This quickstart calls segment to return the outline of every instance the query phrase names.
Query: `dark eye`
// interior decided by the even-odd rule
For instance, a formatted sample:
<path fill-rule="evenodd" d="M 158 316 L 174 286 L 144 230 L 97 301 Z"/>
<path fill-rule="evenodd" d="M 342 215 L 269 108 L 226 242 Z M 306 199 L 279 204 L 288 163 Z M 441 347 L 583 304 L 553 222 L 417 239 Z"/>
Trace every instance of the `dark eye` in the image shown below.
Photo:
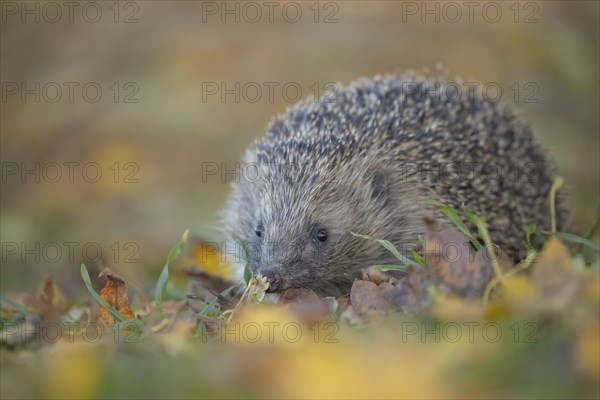
<path fill-rule="evenodd" d="M 315 235 L 315 239 L 320 242 L 325 242 L 327 239 L 327 231 L 324 229 L 319 229 L 316 233 Z"/>
<path fill-rule="evenodd" d="M 261 237 L 263 233 L 264 228 L 262 223 L 259 223 L 255 228 L 255 234 L 259 237 Z"/>

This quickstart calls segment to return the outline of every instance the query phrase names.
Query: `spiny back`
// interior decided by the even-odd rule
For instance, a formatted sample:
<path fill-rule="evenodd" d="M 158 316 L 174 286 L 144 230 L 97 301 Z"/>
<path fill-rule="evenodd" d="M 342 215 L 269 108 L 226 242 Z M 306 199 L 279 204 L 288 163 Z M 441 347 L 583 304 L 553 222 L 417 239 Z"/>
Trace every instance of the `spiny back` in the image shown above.
<path fill-rule="evenodd" d="M 447 221 L 436 208 L 424 203 L 429 199 L 439 200 L 457 209 L 466 206 L 486 220 L 493 240 L 510 256 L 516 259 L 524 257 L 524 234 L 529 224 L 534 223 L 543 228 L 549 229 L 549 194 L 553 179 L 543 151 L 535 142 L 528 127 L 521 123 L 513 112 L 502 103 L 488 100 L 459 81 L 451 82 L 443 75 L 425 77 L 414 73 L 407 73 L 360 80 L 319 101 L 307 100 L 295 105 L 269 125 L 266 137 L 260 139 L 246 151 L 245 162 L 271 166 L 262 168 L 261 181 L 235 184 L 225 214 L 225 222 L 235 235 L 249 241 L 258 240 L 257 251 L 250 255 L 252 272 L 277 271 L 284 276 L 287 287 L 317 287 L 345 273 L 355 273 L 366 266 L 393 261 L 381 247 L 352 236 L 350 232 L 364 232 L 391 241 L 399 247 L 424 232 L 422 217 L 431 216 Z M 260 243 L 265 240 L 290 243 L 286 250 L 269 254 Z M 316 230 L 329 232 L 329 244 L 315 244 L 311 237 Z M 318 258 L 306 254 L 309 249 L 320 252 Z M 559 211 L 558 219 L 561 224 L 566 213 Z M 254 232 L 265 232 L 257 239 Z"/>

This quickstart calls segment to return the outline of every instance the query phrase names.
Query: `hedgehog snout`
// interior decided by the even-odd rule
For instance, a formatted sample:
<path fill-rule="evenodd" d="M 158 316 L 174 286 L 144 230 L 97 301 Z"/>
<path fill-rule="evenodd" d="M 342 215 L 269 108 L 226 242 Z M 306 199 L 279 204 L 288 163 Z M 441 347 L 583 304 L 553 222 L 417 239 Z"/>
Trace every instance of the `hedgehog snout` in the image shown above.
<path fill-rule="evenodd" d="M 268 270 L 261 273 L 266 279 L 269 284 L 269 288 L 267 290 L 268 293 L 278 292 L 283 289 L 283 281 L 280 273 L 274 270 Z"/>

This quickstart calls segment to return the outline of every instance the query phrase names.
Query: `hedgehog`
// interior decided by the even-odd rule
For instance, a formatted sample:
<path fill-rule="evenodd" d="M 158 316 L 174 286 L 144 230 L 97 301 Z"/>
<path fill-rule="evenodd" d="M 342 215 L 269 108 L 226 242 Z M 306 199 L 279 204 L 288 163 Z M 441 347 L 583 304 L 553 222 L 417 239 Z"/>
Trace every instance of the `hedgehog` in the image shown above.
<path fill-rule="evenodd" d="M 228 243 L 242 250 L 235 261 L 247 267 L 253 276 L 262 275 L 268 280 L 270 292 L 280 292 L 292 288 L 307 288 L 323 294 L 347 290 L 350 279 L 365 268 L 374 265 L 398 264 L 397 257 L 374 240 L 366 240 L 358 234 L 390 241 L 403 255 L 409 256 L 410 249 L 418 249 L 419 238 L 425 231 L 424 219 L 433 217 L 442 224 L 452 224 L 430 200 L 436 200 L 458 210 L 464 206 L 485 220 L 491 237 L 497 249 L 516 261 L 525 257 L 525 232 L 530 224 L 549 230 L 550 220 L 550 193 L 554 178 L 554 170 L 544 150 L 535 142 L 530 129 L 506 103 L 489 99 L 477 90 L 461 91 L 461 80 L 450 81 L 446 73 L 426 74 L 411 71 L 360 79 L 319 100 L 307 99 L 293 106 L 270 122 L 266 136 L 258 139 L 248 148 L 243 159 L 244 179 L 234 182 L 221 217 Z M 562 224 L 566 215 L 560 207 L 556 218 Z"/>

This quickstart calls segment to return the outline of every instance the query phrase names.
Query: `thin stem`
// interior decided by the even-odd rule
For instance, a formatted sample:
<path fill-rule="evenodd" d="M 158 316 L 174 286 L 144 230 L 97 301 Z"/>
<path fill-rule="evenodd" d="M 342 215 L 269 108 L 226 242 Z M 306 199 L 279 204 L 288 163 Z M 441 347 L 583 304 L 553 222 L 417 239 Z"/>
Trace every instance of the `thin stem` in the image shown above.
<path fill-rule="evenodd" d="M 556 233 L 556 192 L 563 186 L 564 180 L 562 177 L 557 177 L 554 182 L 551 188 L 550 194 L 551 210 L 551 229 L 552 233 Z"/>
<path fill-rule="evenodd" d="M 503 276 L 504 279 L 511 277 L 519 272 L 524 270 L 531 266 L 535 260 L 537 253 L 535 250 L 531 250 L 528 254 L 525 260 L 524 260 L 517 266 L 515 268 L 504 275 Z M 500 281 L 499 277 L 494 277 L 488 284 L 485 290 L 483 298 L 484 298 L 484 306 L 487 307 L 492 290 Z"/>

